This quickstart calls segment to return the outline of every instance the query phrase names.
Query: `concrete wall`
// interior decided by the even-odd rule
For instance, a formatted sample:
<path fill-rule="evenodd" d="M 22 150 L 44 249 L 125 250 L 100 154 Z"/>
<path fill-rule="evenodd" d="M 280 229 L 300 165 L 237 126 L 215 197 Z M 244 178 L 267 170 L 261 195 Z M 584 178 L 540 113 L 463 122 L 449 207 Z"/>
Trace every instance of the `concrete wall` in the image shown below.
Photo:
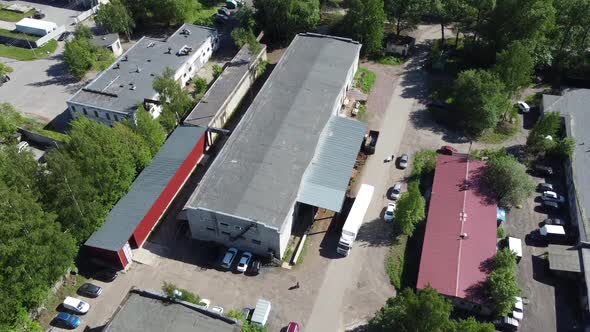
<path fill-rule="evenodd" d="M 231 237 L 236 236 L 254 222 L 252 221 L 222 213 L 201 209 L 188 209 L 187 214 L 192 237 L 199 240 L 215 242 L 230 247 L 235 247 L 241 250 L 247 250 L 261 256 L 267 256 L 272 250 L 277 256 L 281 249 L 281 235 L 278 230 L 260 223 L 257 223 L 239 238 L 233 241 Z"/>
<path fill-rule="evenodd" d="M 88 105 L 84 105 L 75 103 L 69 101 L 67 102 L 70 115 L 74 118 L 80 116 L 85 116 L 96 121 L 98 121 L 110 126 L 115 122 L 124 120 L 133 116 L 133 114 L 130 114 L 106 110 Z"/>

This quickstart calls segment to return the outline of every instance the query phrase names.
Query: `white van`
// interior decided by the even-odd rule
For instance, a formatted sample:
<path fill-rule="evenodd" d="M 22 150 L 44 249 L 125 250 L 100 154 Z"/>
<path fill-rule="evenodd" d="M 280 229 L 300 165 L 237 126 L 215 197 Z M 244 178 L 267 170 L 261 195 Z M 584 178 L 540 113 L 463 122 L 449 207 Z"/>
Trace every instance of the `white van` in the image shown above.
<path fill-rule="evenodd" d="M 521 239 L 510 237 L 508 237 L 508 246 L 511 251 L 516 254 L 516 259 L 517 263 L 521 260 L 522 256 L 522 243 Z"/>
<path fill-rule="evenodd" d="M 265 326 L 271 310 L 271 302 L 267 300 L 263 299 L 259 299 L 254 310 L 254 312 L 251 319 L 251 323 L 256 324 L 261 326 Z"/>

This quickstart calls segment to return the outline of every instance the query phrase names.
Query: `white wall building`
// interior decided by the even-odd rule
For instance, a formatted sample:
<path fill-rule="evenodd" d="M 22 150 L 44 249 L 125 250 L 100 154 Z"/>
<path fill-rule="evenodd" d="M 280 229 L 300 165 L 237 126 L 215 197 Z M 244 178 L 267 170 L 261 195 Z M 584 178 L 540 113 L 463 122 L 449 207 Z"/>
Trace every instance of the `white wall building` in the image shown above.
<path fill-rule="evenodd" d="M 23 18 L 15 24 L 18 32 L 40 36 L 42 37 L 57 29 L 57 24 L 52 22 L 34 19 L 28 18 Z"/>
<path fill-rule="evenodd" d="M 293 226 L 303 217 L 312 219 L 317 207 L 340 211 L 358 151 L 367 128 L 366 124 L 337 116 L 357 69 L 361 44 L 348 39 L 315 34 L 299 34 L 294 39 L 247 111 L 210 167 L 185 207 L 193 238 L 235 247 L 263 256 L 283 257 Z"/>
<path fill-rule="evenodd" d="M 67 102 L 72 117 L 83 115 L 110 125 L 117 121 L 132 117 L 141 103 L 155 118 L 159 116 L 161 109 L 157 94 L 152 87 L 153 80 L 157 75 L 161 75 L 166 68 L 172 68 L 175 72 L 174 77 L 183 87 L 209 59 L 218 46 L 218 37 L 216 29 L 188 24 L 184 24 L 168 38 L 162 39 L 143 37 L 131 48 L 119 57 L 115 62 L 88 84 L 71 97 Z"/>

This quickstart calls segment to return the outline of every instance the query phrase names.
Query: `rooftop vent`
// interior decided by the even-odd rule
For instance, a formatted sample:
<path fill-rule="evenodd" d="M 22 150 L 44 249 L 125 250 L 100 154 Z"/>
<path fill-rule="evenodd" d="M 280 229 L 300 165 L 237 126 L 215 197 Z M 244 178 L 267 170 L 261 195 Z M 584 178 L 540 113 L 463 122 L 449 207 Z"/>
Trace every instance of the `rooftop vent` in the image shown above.
<path fill-rule="evenodd" d="M 191 31 L 187 29 L 182 29 L 181 34 L 184 35 L 190 35 L 191 33 Z"/>
<path fill-rule="evenodd" d="M 168 47 L 168 52 L 166 53 L 171 54 L 171 52 L 172 48 L 170 47 Z"/>
<path fill-rule="evenodd" d="M 461 233 L 460 236 L 461 239 L 466 239 L 468 238 L 468 234 L 466 233 Z"/>
<path fill-rule="evenodd" d="M 151 62 L 151 59 L 147 59 L 147 62 Z"/>
<path fill-rule="evenodd" d="M 137 65 L 136 72 L 139 73 L 141 72 L 141 68 L 138 66 Z"/>
<path fill-rule="evenodd" d="M 124 61 L 128 61 L 128 55 L 125 55 L 124 57 Z"/>
<path fill-rule="evenodd" d="M 193 48 L 186 45 L 184 45 L 177 51 L 176 55 L 181 56 L 187 55 L 191 53 L 193 49 Z"/>
<path fill-rule="evenodd" d="M 130 88 L 130 90 L 136 90 L 136 86 L 134 85 L 133 84 Z"/>
<path fill-rule="evenodd" d="M 120 63 L 116 63 L 116 66 L 115 64 L 114 69 L 119 69 L 120 67 Z"/>
<path fill-rule="evenodd" d="M 150 48 L 155 46 L 155 43 L 154 42 L 150 42 L 147 47 Z"/>

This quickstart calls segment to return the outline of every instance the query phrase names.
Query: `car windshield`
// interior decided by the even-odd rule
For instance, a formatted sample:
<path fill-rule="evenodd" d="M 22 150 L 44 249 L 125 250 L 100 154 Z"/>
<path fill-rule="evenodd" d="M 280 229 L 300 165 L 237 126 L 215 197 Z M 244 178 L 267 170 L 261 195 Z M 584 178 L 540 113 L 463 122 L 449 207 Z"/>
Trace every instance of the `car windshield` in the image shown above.
<path fill-rule="evenodd" d="M 79 310 L 81 310 L 85 307 L 84 306 L 83 302 L 79 302 L 76 308 Z"/>
<path fill-rule="evenodd" d="M 393 215 L 393 211 L 389 210 L 387 212 L 386 210 L 386 215 L 390 216 Z"/>
<path fill-rule="evenodd" d="M 394 193 L 399 193 L 401 189 L 402 188 L 398 188 L 394 187 L 393 190 Z"/>

